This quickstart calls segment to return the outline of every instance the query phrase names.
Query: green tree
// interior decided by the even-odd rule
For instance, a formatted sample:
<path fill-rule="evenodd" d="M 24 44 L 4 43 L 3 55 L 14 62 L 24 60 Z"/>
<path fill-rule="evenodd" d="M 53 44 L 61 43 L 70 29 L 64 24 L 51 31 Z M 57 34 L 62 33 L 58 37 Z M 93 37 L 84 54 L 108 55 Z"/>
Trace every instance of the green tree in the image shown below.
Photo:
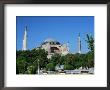
<path fill-rule="evenodd" d="M 87 38 L 86 42 L 88 43 L 88 48 L 93 54 L 94 52 L 94 39 L 92 35 L 88 35 L 87 33 Z"/>
<path fill-rule="evenodd" d="M 64 65 L 64 69 L 67 70 L 71 70 L 75 69 L 75 58 L 73 54 L 67 54 L 65 57 Z"/>
<path fill-rule="evenodd" d="M 34 74 L 37 69 L 38 63 L 38 59 L 39 61 L 40 68 L 46 68 L 47 63 L 48 65 L 47 52 L 43 49 L 34 49 L 32 50 L 28 50 L 24 51 L 18 50 L 20 51 L 16 51 L 16 71 L 17 75 L 19 73 L 24 73 L 22 74 L 27 73 L 31 73 L 29 74 L 33 73 Z"/>
<path fill-rule="evenodd" d="M 51 57 L 50 62 L 54 64 L 54 66 L 62 64 L 61 63 L 61 55 L 57 54 L 55 54 Z"/>
<path fill-rule="evenodd" d="M 16 66 L 17 66 L 16 72 L 17 70 L 17 74 L 18 73 L 24 74 L 27 69 L 27 63 L 25 59 L 25 58 L 20 59 L 19 57 L 17 60 Z"/>
<path fill-rule="evenodd" d="M 27 71 L 28 74 L 36 74 L 36 66 L 34 65 L 30 65 L 32 66 L 28 66 Z"/>
<path fill-rule="evenodd" d="M 94 39 L 92 35 L 88 35 L 87 33 L 87 40 L 86 40 L 88 44 L 88 48 L 90 51 L 86 54 L 87 56 L 86 55 L 87 59 L 88 63 L 87 62 L 87 67 L 94 67 Z"/>
<path fill-rule="evenodd" d="M 50 71 L 54 71 L 55 69 L 55 67 L 53 63 L 48 63 L 46 66 L 46 70 Z"/>

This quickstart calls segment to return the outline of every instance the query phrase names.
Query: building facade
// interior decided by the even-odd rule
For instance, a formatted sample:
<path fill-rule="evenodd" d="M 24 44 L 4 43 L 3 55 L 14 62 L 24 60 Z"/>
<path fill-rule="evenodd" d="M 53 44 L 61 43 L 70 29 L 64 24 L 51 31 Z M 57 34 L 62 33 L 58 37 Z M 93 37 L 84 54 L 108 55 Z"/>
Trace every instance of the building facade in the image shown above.
<path fill-rule="evenodd" d="M 69 53 L 69 49 L 68 44 L 62 44 L 59 42 L 53 39 L 46 39 L 41 45 L 39 48 L 44 49 L 46 49 L 44 50 L 48 52 L 48 58 L 52 58 L 50 57 L 55 54 L 65 55 Z"/>

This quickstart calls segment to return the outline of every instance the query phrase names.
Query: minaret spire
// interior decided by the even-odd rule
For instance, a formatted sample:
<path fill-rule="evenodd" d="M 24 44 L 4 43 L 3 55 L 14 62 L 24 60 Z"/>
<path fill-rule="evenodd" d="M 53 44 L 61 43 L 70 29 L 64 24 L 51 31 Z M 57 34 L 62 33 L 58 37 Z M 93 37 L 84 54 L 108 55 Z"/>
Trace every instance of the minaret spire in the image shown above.
<path fill-rule="evenodd" d="M 78 52 L 80 55 L 81 51 L 81 43 L 80 36 L 80 32 L 78 35 Z"/>
<path fill-rule="evenodd" d="M 23 45 L 22 50 L 27 50 L 27 25 L 25 28 L 23 39 Z"/>

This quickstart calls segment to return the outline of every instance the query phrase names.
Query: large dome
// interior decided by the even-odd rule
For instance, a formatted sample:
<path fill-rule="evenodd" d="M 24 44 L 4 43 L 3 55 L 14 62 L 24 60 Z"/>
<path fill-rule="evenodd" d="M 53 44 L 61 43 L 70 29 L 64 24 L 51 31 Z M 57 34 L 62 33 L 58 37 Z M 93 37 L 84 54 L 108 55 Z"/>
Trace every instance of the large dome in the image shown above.
<path fill-rule="evenodd" d="M 54 39 L 50 38 L 49 38 L 44 41 L 45 42 L 56 42 Z"/>
<path fill-rule="evenodd" d="M 50 43 L 52 45 L 59 45 L 61 44 L 57 41 L 51 38 L 49 38 L 45 40 L 42 44 L 42 45 L 48 43 Z"/>

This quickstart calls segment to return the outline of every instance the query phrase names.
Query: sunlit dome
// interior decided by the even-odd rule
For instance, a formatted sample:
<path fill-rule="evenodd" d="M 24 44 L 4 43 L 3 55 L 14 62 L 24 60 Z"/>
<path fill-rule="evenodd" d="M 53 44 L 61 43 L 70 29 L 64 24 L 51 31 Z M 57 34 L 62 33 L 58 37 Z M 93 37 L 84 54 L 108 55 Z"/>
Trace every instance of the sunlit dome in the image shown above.
<path fill-rule="evenodd" d="M 47 43 L 50 43 L 52 45 L 59 45 L 61 44 L 57 41 L 51 38 L 49 38 L 45 40 L 42 44 L 43 45 Z"/>
<path fill-rule="evenodd" d="M 44 41 L 45 42 L 55 42 L 55 40 L 51 38 L 49 38 Z"/>

